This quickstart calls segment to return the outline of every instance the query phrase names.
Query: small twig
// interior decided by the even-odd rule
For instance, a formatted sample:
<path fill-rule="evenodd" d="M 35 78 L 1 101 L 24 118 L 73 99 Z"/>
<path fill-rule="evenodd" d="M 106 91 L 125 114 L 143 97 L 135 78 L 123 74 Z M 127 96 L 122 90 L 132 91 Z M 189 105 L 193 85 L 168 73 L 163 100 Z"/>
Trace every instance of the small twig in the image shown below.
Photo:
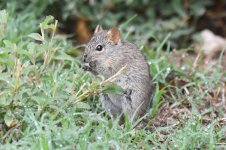
<path fill-rule="evenodd" d="M 88 90 L 84 92 L 80 95 L 77 98 L 78 92 L 80 93 L 82 89 L 81 86 L 79 90 L 75 96 L 75 100 L 76 98 L 75 102 L 74 99 L 72 99 L 66 102 L 61 108 L 63 109 L 65 108 L 71 104 L 75 104 L 75 103 L 79 102 L 88 97 L 92 94 L 100 94 L 102 91 L 99 89 Z M 101 87 L 104 83 L 109 82 L 113 82 L 116 77 L 121 74 L 122 74 L 123 70 L 125 69 L 127 65 L 125 65 L 125 66 L 121 68 L 118 72 L 109 78 L 101 82 L 100 85 Z M 60 112 L 56 112 L 56 113 L 53 118 L 55 118 L 59 113 Z M 83 84 L 82 87 L 83 87 L 87 84 Z"/>
<path fill-rule="evenodd" d="M 101 92 L 102 91 L 97 89 L 95 90 L 90 90 L 86 91 L 75 99 L 78 99 L 73 103 L 76 103 L 84 99 L 85 97 L 86 99 L 89 95 L 94 94 L 100 94 Z M 101 82 L 100 85 L 101 86 L 105 83 L 109 82 L 113 82 L 118 75 L 122 74 L 122 73 L 126 67 L 128 65 L 123 66 L 116 74 L 115 74 L 109 78 Z"/>
<path fill-rule="evenodd" d="M 76 98 L 78 95 L 82 90 L 85 86 L 86 85 L 88 84 L 85 83 L 81 85 L 75 96 Z"/>
<path fill-rule="evenodd" d="M 102 92 L 99 90 L 89 90 L 85 92 L 76 98 L 77 100 L 73 103 L 76 103 L 88 97 L 89 95 L 94 94 L 99 94 Z"/>
<path fill-rule="evenodd" d="M 51 35 L 50 43 L 52 43 L 53 38 L 55 34 L 57 28 L 58 20 L 55 20 L 54 28 L 52 32 L 52 37 Z"/>
<path fill-rule="evenodd" d="M 190 93 L 189 91 L 185 86 L 184 89 L 187 95 L 191 94 Z"/>
<path fill-rule="evenodd" d="M 197 68 L 198 64 L 197 66 L 199 58 L 201 53 L 198 53 L 198 54 L 193 64 L 193 67 L 196 68 Z"/>
<path fill-rule="evenodd" d="M 22 126 L 20 125 L 22 124 L 17 124 L 17 125 L 9 129 L 2 138 L 2 143 L 5 143 L 6 139 L 10 134 L 13 129 L 17 129 Z"/>
<path fill-rule="evenodd" d="M 121 68 L 118 72 L 109 78 L 101 82 L 100 85 L 102 85 L 107 82 L 113 82 L 118 75 L 122 74 L 122 73 L 127 66 L 127 64 Z"/>

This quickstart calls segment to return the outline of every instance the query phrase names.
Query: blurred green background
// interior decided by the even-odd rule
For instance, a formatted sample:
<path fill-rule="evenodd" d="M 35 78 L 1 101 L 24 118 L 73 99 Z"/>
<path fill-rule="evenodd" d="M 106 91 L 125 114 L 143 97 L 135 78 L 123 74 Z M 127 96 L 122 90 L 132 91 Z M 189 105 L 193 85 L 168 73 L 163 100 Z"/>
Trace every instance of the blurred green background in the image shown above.
<path fill-rule="evenodd" d="M 31 18 L 36 18 L 37 22 L 47 15 L 53 15 L 60 23 L 59 32 L 65 34 L 63 33 L 72 34 L 71 38 L 75 41 L 76 44 L 86 43 L 92 34 L 92 32 L 97 24 L 101 24 L 105 28 L 109 28 L 113 26 L 119 26 L 122 32 L 127 33 L 125 38 L 129 39 L 137 44 L 141 45 L 149 43 L 154 45 L 156 40 L 163 40 L 167 35 L 171 33 L 170 38 L 171 48 L 182 48 L 190 46 L 192 43 L 194 33 L 203 29 L 208 28 L 218 34 L 225 36 L 226 34 L 226 28 L 225 26 L 226 18 L 224 14 L 226 5 L 224 0 L 144 0 L 137 1 L 135 0 L 22 0 L 18 1 L 10 0 L 1 0 L 1 9 L 6 9 L 13 14 L 26 14 L 22 19 L 23 20 Z M 35 27 L 31 24 L 31 30 Z M 17 26 L 16 22 L 14 25 Z"/>

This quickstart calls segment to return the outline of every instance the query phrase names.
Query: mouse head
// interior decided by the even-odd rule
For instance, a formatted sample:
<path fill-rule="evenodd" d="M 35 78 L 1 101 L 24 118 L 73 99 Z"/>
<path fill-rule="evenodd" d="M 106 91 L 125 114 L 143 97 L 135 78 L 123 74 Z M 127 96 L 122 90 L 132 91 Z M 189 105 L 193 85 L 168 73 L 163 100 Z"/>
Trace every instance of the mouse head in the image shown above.
<path fill-rule="evenodd" d="M 119 29 L 115 27 L 108 30 L 103 30 L 101 26 L 99 24 L 96 28 L 93 36 L 88 43 L 85 49 L 85 51 L 83 57 L 84 64 L 82 69 L 90 71 L 95 74 L 100 74 L 105 76 L 109 76 L 114 70 L 114 66 L 116 63 L 118 55 L 118 51 L 121 44 L 120 34 Z"/>

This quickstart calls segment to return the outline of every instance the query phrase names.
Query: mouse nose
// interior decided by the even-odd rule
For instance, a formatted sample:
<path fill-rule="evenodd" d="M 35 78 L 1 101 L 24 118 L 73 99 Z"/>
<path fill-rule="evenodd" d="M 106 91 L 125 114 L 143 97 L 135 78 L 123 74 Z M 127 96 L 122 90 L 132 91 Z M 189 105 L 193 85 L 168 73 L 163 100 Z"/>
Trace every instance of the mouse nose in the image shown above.
<path fill-rule="evenodd" d="M 84 63 L 86 64 L 83 64 L 82 69 L 86 71 L 89 71 L 90 69 L 90 67 L 88 63 Z"/>
<path fill-rule="evenodd" d="M 83 60 L 86 64 L 87 60 L 87 54 L 84 54 L 83 56 Z"/>

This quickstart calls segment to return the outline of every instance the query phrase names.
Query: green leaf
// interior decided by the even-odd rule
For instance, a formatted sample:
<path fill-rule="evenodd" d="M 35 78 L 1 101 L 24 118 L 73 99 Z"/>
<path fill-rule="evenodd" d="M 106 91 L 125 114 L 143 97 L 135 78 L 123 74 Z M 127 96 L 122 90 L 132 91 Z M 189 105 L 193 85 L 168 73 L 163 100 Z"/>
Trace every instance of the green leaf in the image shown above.
<path fill-rule="evenodd" d="M 12 112 L 7 112 L 4 117 L 4 121 L 7 126 L 7 127 L 11 127 L 16 125 L 16 122 L 12 114 L 10 113 Z"/>
<path fill-rule="evenodd" d="M 41 149 L 44 150 L 48 150 L 49 145 L 48 147 L 48 141 L 44 135 L 41 135 L 41 140 L 40 138 L 41 142 Z"/>
<path fill-rule="evenodd" d="M 30 36 L 31 38 L 37 40 L 38 41 L 42 41 L 43 43 L 44 40 L 40 34 L 36 33 L 33 33 L 29 34 L 29 38 Z"/>
<path fill-rule="evenodd" d="M 129 119 L 128 114 L 129 113 L 126 113 L 125 118 L 125 129 L 127 132 L 131 130 L 132 129 L 132 125 Z"/>
<path fill-rule="evenodd" d="M 57 60 L 65 60 L 74 61 L 74 60 L 71 56 L 66 54 L 67 53 L 61 52 L 59 50 L 60 55 L 55 56 L 54 58 Z"/>
<path fill-rule="evenodd" d="M 6 23 L 8 18 L 8 12 L 7 14 L 6 10 L 1 10 L 0 13 L 0 23 Z"/>
<path fill-rule="evenodd" d="M 108 82 L 104 84 L 103 87 L 102 92 L 105 93 L 113 93 L 121 95 L 125 94 L 124 93 L 124 89 L 120 86 L 116 84 L 111 82 Z"/>
<path fill-rule="evenodd" d="M 184 9 L 183 10 L 183 5 L 181 1 L 182 0 L 175 0 L 173 1 L 172 2 L 172 7 L 174 11 L 182 17 L 186 15 Z"/>
<path fill-rule="evenodd" d="M 8 95 L 9 91 L 4 91 L 0 93 L 0 107 L 6 107 L 10 105 L 12 101 L 12 99 L 8 98 L 11 96 Z M 1 77 L 0 80 L 1 82 Z"/>
<path fill-rule="evenodd" d="M 8 40 L 4 40 L 3 43 L 4 43 L 6 48 L 12 48 L 16 46 L 15 43 L 12 42 Z"/>
<path fill-rule="evenodd" d="M 52 28 L 53 26 L 50 25 L 52 24 L 49 25 L 50 22 L 53 21 L 54 17 L 52 16 L 47 16 L 44 21 L 40 24 L 40 27 L 44 29 Z"/>

